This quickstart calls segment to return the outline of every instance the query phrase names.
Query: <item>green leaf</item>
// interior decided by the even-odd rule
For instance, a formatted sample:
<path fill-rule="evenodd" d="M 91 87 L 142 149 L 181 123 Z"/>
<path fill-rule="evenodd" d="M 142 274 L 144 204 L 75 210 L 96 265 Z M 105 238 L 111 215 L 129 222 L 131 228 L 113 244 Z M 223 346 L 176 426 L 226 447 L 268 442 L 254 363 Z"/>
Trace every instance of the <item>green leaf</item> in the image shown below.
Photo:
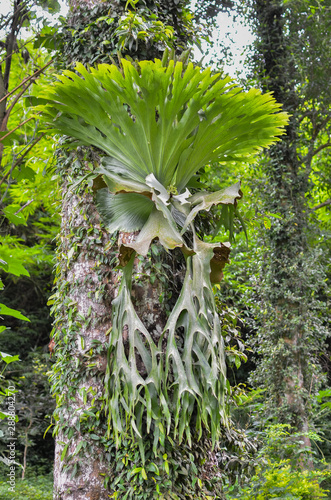
<path fill-rule="evenodd" d="M 46 26 L 48 27 L 43 27 L 39 34 L 34 37 L 34 48 L 44 47 L 49 50 L 58 50 L 60 41 L 58 34 L 58 28 L 52 27 Z"/>
<path fill-rule="evenodd" d="M 61 454 L 61 461 L 63 461 L 67 453 L 68 447 L 69 447 L 69 443 L 65 444 L 65 445 Z"/>
<path fill-rule="evenodd" d="M 15 355 L 13 356 L 9 354 L 3 353 L 5 352 L 0 352 L 1 359 L 7 364 L 9 364 L 16 361 L 20 361 L 19 356 L 20 355 Z"/>
<path fill-rule="evenodd" d="M 12 223 L 16 225 L 27 225 L 27 223 L 25 217 L 20 213 L 16 214 L 20 207 L 14 206 L 8 206 L 2 210 L 7 219 Z"/>
<path fill-rule="evenodd" d="M 14 171 L 12 177 L 18 182 L 24 179 L 34 180 L 36 176 L 36 172 L 31 168 L 26 166 L 23 166 L 19 169 L 21 170 Z"/>
<path fill-rule="evenodd" d="M 142 471 L 143 468 L 142 467 L 138 467 L 134 469 L 133 469 L 131 473 L 132 474 L 136 474 Z"/>
<path fill-rule="evenodd" d="M 26 275 L 24 276 L 29 276 L 29 272 L 25 269 L 20 260 L 12 256 L 13 249 L 9 249 L 2 247 L 0 251 L 1 260 L 0 261 L 0 266 L 7 272 L 13 274 L 17 276 Z"/>
<path fill-rule="evenodd" d="M 13 416 L 9 413 L 0 411 L 0 419 L 2 420 L 9 417 L 11 417 Z M 19 421 L 18 420 L 18 416 L 16 414 L 15 416 L 15 422 Z"/>
<path fill-rule="evenodd" d="M 277 218 L 278 219 L 282 219 L 282 216 L 279 214 L 272 213 L 268 212 L 266 215 L 269 217 Z"/>
<path fill-rule="evenodd" d="M 270 229 L 271 227 L 271 222 L 269 218 L 265 217 L 263 218 L 264 226 L 267 228 L 265 229 Z"/>
<path fill-rule="evenodd" d="M 0 315 L 5 315 L 14 317 L 18 319 L 23 320 L 30 322 L 30 320 L 18 311 L 10 308 L 0 303 Z"/>
<path fill-rule="evenodd" d="M 101 439 L 100 436 L 97 435 L 93 433 L 91 433 L 90 432 L 89 437 L 94 440 L 99 440 Z"/>
<path fill-rule="evenodd" d="M 4 136 L 7 136 L 8 135 L 8 131 L 3 131 L 5 132 L 0 132 L 0 143 L 5 147 L 12 147 L 14 142 L 14 140 L 18 138 L 18 136 L 17 132 L 9 133 L 11 134 L 7 137 Z M 3 137 L 5 137 L 4 140 Z"/>

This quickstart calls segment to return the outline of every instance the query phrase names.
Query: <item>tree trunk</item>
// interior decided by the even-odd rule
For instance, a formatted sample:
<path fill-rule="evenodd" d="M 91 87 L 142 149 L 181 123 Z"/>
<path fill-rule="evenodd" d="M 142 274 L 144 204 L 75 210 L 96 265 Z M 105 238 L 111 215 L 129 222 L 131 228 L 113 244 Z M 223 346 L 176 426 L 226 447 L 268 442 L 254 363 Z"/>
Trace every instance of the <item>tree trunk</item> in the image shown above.
<path fill-rule="evenodd" d="M 257 75 L 264 90 L 273 91 L 276 99 L 290 115 L 290 121 L 286 133 L 281 142 L 271 147 L 263 168 L 267 182 L 263 189 L 264 207 L 265 211 L 281 215 L 264 234 L 265 246 L 264 263 L 262 267 L 261 286 L 258 291 L 262 297 L 262 310 L 260 314 L 262 326 L 258 340 L 258 348 L 262 357 L 255 375 L 258 384 L 266 388 L 268 409 L 282 421 L 291 424 L 296 432 L 302 433 L 302 448 L 311 449 L 310 439 L 307 434 L 309 427 L 309 392 L 314 374 L 310 362 L 313 346 L 308 337 L 314 335 L 308 330 L 311 319 L 309 310 L 311 282 L 307 269 L 307 264 L 309 248 L 307 238 L 308 219 L 307 215 L 306 196 L 308 189 L 308 176 L 304 175 L 304 170 L 308 168 L 301 162 L 299 152 L 302 147 L 302 140 L 299 136 L 302 109 L 300 98 L 295 84 L 298 80 L 286 33 L 286 20 L 283 2 L 279 1 L 255 0 L 254 5 L 258 38 L 257 53 Z"/>
<path fill-rule="evenodd" d="M 115 293 L 118 274 L 113 272 L 111 262 L 113 257 L 114 247 L 108 233 L 101 228 L 98 214 L 90 190 L 81 190 L 78 195 L 71 190 L 70 180 L 66 180 L 63 191 L 61 232 L 59 236 L 57 276 L 56 317 L 54 334 L 56 362 L 53 372 L 53 381 L 57 394 L 57 424 L 54 477 L 55 499 L 104 500 L 109 498 L 107 490 L 103 486 L 103 475 L 109 467 L 105 459 L 103 446 L 99 442 L 103 423 L 97 414 L 102 413 L 104 382 L 107 360 L 107 333 L 111 327 L 111 302 Z M 86 427 L 95 429 L 93 435 L 86 431 Z M 75 455 L 82 446 L 84 459 L 81 454 Z M 65 460 L 62 454 L 66 449 Z"/>

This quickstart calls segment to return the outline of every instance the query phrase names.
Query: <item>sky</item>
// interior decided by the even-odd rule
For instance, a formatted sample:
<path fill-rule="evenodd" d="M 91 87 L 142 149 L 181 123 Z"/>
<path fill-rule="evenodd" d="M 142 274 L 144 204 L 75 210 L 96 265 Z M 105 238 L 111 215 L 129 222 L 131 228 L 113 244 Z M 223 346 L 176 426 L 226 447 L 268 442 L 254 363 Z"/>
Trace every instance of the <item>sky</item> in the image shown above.
<path fill-rule="evenodd" d="M 65 0 L 58 0 L 63 6 L 60 13 L 56 15 L 48 13 L 40 7 L 36 7 L 37 14 L 39 14 L 43 17 L 47 19 L 49 25 L 55 24 L 58 15 L 66 15 L 68 8 Z M 0 0 L 0 15 L 6 15 L 12 11 L 12 0 Z M 22 39 L 29 36 L 29 32 L 23 28 L 21 32 Z M 4 35 L 0 30 L 0 37 Z"/>
<path fill-rule="evenodd" d="M 231 44 L 232 56 L 231 65 L 224 64 L 224 71 L 234 77 L 237 72 L 245 74 L 245 68 L 243 62 L 244 57 L 243 50 L 253 42 L 254 38 L 252 33 L 248 26 L 243 25 L 239 21 L 234 23 L 232 18 L 233 17 L 225 13 L 219 13 L 216 20 L 216 26 L 212 33 L 211 38 L 214 43 L 214 50 L 219 56 L 220 60 L 222 60 L 221 42 L 229 43 L 229 38 L 235 42 Z M 198 60 L 204 55 L 204 51 L 207 47 L 207 42 L 202 42 L 202 52 L 197 48 L 194 53 L 197 60 Z M 204 64 L 210 64 L 210 57 L 204 57 Z M 192 0 L 193 7 L 197 0 Z"/>
<path fill-rule="evenodd" d="M 0 3 L 0 13 L 1 15 L 5 15 L 11 11 L 11 2 L 8 0 L 1 0 Z"/>
<path fill-rule="evenodd" d="M 242 60 L 243 59 L 242 54 L 245 47 L 253 41 L 253 36 L 249 29 L 238 22 L 233 24 L 232 18 L 226 14 L 220 13 L 217 18 L 217 27 L 213 31 L 212 38 L 214 42 L 214 46 L 219 55 L 219 58 L 222 59 L 222 54 L 219 47 L 218 40 L 226 40 L 225 35 L 228 32 L 230 36 L 235 42 L 232 46 L 232 51 L 233 55 L 231 65 L 224 65 L 224 71 L 234 77 L 237 71 L 245 74 L 245 69 Z M 12 0 L 0 0 L 0 14 L 5 15 L 12 11 L 11 5 Z M 200 60 L 207 47 L 207 42 L 202 42 L 202 53 L 197 47 L 194 52 L 195 59 Z M 43 11 L 43 16 L 47 18 L 50 25 L 56 22 L 56 16 L 46 13 L 39 8 L 41 14 Z M 59 0 L 63 5 L 63 7 L 60 14 L 66 16 L 67 9 L 65 0 Z M 204 60 L 204 64 L 208 64 L 210 62 L 208 56 Z M 192 0 L 192 6 L 199 0 Z M 23 38 L 29 34 L 22 32 Z M 0 32 L 0 38 L 2 35 L 1 30 Z"/>

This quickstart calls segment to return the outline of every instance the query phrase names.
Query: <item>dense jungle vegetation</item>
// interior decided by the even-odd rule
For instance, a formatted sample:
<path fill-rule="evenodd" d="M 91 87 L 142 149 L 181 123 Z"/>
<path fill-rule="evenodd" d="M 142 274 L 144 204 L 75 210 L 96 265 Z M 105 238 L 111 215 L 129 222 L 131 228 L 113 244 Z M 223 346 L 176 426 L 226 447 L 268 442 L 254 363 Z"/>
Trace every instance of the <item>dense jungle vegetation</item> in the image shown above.
<path fill-rule="evenodd" d="M 58 0 L 14 0 L 9 11 L 0 15 L 0 359 L 0 500 L 9 499 L 102 499 L 303 499 L 331 498 L 330 231 L 331 183 L 330 0 L 206 0 L 192 4 L 187 0 L 141 0 L 71 1 L 67 18 L 61 15 Z M 222 12 L 251 27 L 255 40 L 245 53 L 245 72 L 232 83 L 222 68 L 231 62 L 231 43 L 224 40 L 217 50 L 209 38 Z M 213 63 L 210 71 L 193 57 L 195 46 L 206 47 Z"/>

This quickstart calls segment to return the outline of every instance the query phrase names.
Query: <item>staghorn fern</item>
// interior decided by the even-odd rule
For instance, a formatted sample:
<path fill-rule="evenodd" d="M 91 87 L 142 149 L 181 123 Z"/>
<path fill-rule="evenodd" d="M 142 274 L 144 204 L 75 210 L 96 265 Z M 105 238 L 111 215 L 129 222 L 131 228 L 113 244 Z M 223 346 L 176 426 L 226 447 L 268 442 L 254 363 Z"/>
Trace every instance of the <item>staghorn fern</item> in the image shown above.
<path fill-rule="evenodd" d="M 190 64 L 184 69 L 182 63 L 171 61 L 165 67 L 161 61 L 142 61 L 135 65 L 122 59 L 122 68 L 104 64 L 87 71 L 81 63 L 76 66 L 77 73 L 66 71 L 54 83 L 39 94 L 39 108 L 48 124 L 54 131 L 71 136 L 80 144 L 96 146 L 107 154 L 95 175 L 102 175 L 108 187 L 97 192 L 98 207 L 109 230 L 140 231 L 136 239 L 120 249 L 123 277 L 117 298 L 113 302 L 113 327 L 110 335 L 109 360 L 106 381 L 106 392 L 109 429 L 119 445 L 123 433 L 132 432 L 132 437 L 142 440 L 144 432 L 154 431 L 154 452 L 168 433 L 180 442 L 184 437 L 191 443 L 194 417 L 195 433 L 200 437 L 204 427 L 216 443 L 222 426 L 227 421 L 224 400 L 226 381 L 223 341 L 214 301 L 211 283 L 219 280 L 230 251 L 229 244 L 211 245 L 198 240 L 194 230 L 194 219 L 198 212 L 219 204 L 225 208 L 234 206 L 241 195 L 238 183 L 224 190 L 213 193 L 202 191 L 192 195 L 188 189 L 196 173 L 209 162 L 248 162 L 253 154 L 275 142 L 283 132 L 288 119 L 270 93 L 263 95 L 256 89 L 245 92 L 228 78 L 224 78 Z M 135 253 L 146 255 L 151 243 L 156 237 L 168 251 L 180 246 L 185 256 L 187 267 L 183 287 L 157 345 L 135 312 L 131 299 L 131 277 Z M 175 336 L 180 327 L 184 333 L 184 346 L 181 353 Z M 183 235 L 189 229 L 193 235 L 191 248 L 184 242 Z M 127 326 L 129 350 L 124 349 L 123 331 Z M 137 354 L 144 367 L 144 375 L 137 366 Z M 228 220 L 234 211 L 224 210 Z"/>

